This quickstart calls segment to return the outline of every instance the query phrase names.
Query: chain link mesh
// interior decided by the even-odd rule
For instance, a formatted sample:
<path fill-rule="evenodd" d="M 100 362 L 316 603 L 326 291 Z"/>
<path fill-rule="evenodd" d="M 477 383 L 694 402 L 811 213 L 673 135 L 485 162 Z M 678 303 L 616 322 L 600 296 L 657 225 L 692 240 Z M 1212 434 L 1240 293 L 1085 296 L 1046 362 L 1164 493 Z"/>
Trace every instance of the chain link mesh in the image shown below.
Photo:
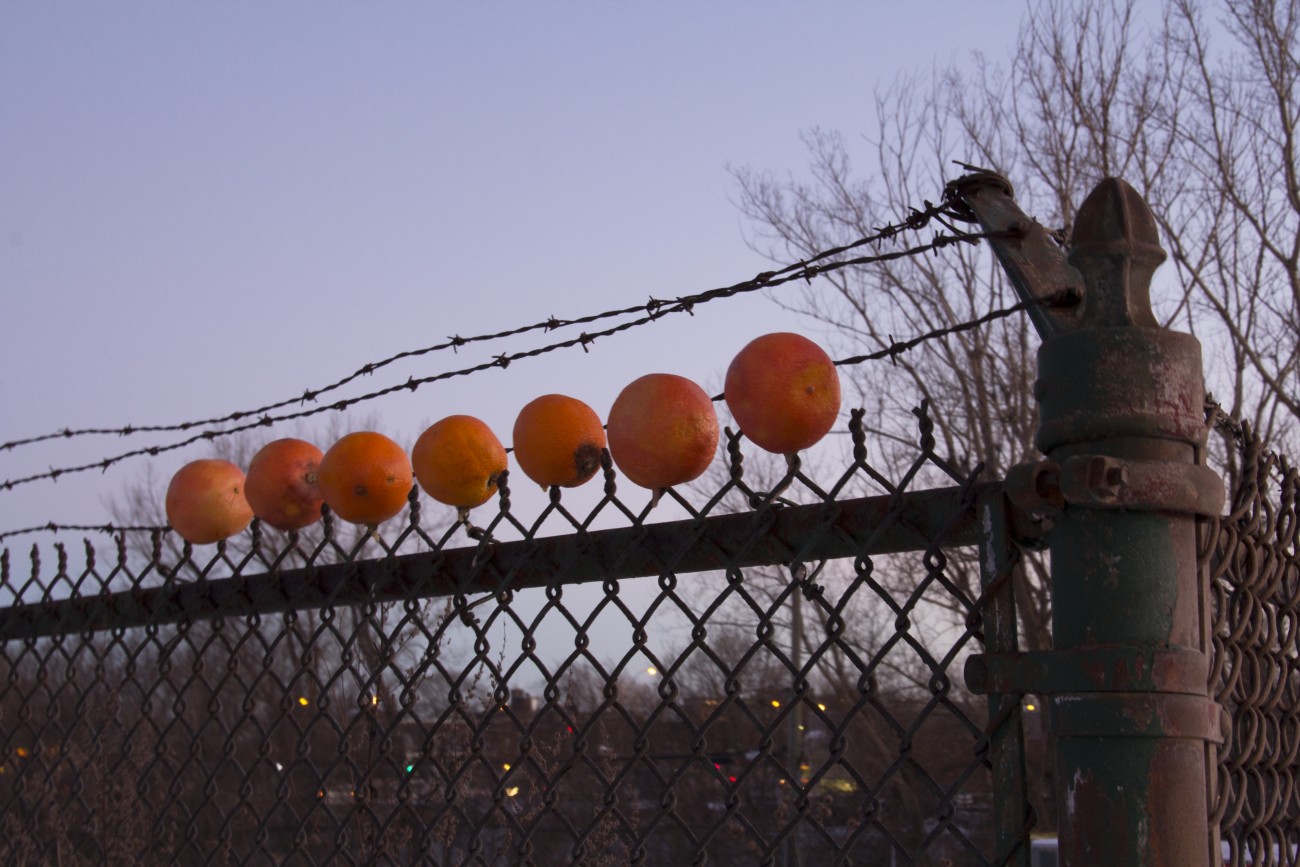
<path fill-rule="evenodd" d="M 1300 831 L 1300 794 L 1296 788 L 1300 749 L 1300 655 L 1296 637 L 1300 626 L 1300 558 L 1297 553 L 1297 502 L 1300 491 L 1300 475 L 1287 459 L 1267 449 L 1247 425 L 1221 424 L 1233 453 L 1228 462 L 1231 491 L 1228 515 L 1207 527 L 1202 557 L 1209 567 L 1213 650 L 1210 686 L 1231 720 L 1229 733 L 1218 755 L 1217 796 L 1212 808 L 1224 842 L 1225 865 L 1296 865 Z"/>
<path fill-rule="evenodd" d="M 1023 807 L 1023 764 L 989 757 L 1022 754 L 1018 698 L 972 696 L 954 673 L 972 651 L 1016 649 L 1009 580 L 1015 558 L 982 557 L 977 504 L 1000 498 L 1000 488 L 959 473 L 937 455 L 925 411 L 915 460 L 894 480 L 868 464 L 860 412 L 853 414 L 849 464 L 824 487 L 796 460 L 768 483 L 732 436 L 725 474 L 698 500 L 673 492 L 639 510 L 629 503 L 606 456 L 603 497 L 581 516 L 557 489 L 532 519 L 515 514 L 508 484 L 486 525 L 439 525 L 414 496 L 408 517 L 369 534 L 328 519 L 315 535 L 282 535 L 260 528 L 214 548 L 178 547 L 169 535 L 119 535 L 113 551 L 32 548 L 29 570 L 7 549 L 0 565 L 8 606 L 0 610 L 0 859 L 6 864 L 859 864 L 990 865 L 1022 857 L 1033 814 Z"/>

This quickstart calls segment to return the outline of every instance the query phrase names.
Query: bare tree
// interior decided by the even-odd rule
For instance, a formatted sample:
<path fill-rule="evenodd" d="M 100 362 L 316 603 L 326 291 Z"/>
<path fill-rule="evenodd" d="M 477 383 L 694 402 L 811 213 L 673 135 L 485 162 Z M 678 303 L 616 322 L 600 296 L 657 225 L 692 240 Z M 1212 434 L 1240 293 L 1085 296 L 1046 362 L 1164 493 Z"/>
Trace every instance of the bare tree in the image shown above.
<path fill-rule="evenodd" d="M 1229 408 L 1272 437 L 1285 439 L 1300 407 L 1300 279 L 1300 205 L 1295 148 L 1298 109 L 1296 48 L 1300 1 L 1264 0 L 1220 4 L 1221 29 L 1210 28 L 1195 0 L 1170 0 L 1162 17 L 1144 25 L 1132 0 L 1088 0 L 1077 4 L 1036 3 L 1028 10 L 1015 51 L 1004 65 L 977 54 L 972 73 L 948 68 L 927 79 L 906 75 L 875 95 L 876 127 L 861 149 L 875 169 L 864 179 L 851 164 L 859 149 L 837 133 L 815 130 L 805 136 L 811 163 L 806 178 L 738 168 L 738 205 L 753 227 L 752 244 L 776 259 L 800 258 L 872 233 L 873 227 L 897 220 L 961 172 L 954 160 L 987 166 L 1014 180 L 1021 205 L 1064 239 L 1079 203 L 1104 176 L 1124 176 L 1150 200 L 1178 278 L 1157 304 L 1164 321 L 1188 327 L 1206 340 L 1210 382 Z M 1023 316 L 946 338 L 900 358 L 887 376 L 868 366 L 845 370 L 872 421 L 873 460 L 899 470 L 910 460 L 910 408 L 927 399 L 941 432 L 940 447 L 964 470 L 980 464 L 989 477 L 1001 478 L 1012 464 L 1034 457 L 1036 411 L 1032 396 L 1036 339 Z M 778 302 L 825 325 L 831 340 L 851 354 L 888 347 L 895 339 L 956 325 L 1017 300 L 988 250 L 961 246 L 935 257 L 911 258 L 831 274 Z M 1031 563 L 1020 586 L 1022 627 L 1029 647 L 1049 643 L 1049 607 L 1040 566 Z M 1212 45 L 1211 34 L 1230 43 L 1227 48 Z"/>

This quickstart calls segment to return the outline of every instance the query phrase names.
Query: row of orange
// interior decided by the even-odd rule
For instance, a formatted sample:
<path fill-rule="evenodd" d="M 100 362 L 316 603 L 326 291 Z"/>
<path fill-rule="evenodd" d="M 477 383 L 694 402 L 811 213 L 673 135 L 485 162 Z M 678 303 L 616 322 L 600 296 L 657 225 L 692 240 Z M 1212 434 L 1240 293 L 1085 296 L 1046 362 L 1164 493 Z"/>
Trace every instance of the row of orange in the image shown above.
<path fill-rule="evenodd" d="M 486 424 L 471 416 L 453 414 L 421 433 L 409 456 L 395 441 L 372 431 L 349 433 L 324 452 L 301 439 L 280 439 L 267 444 L 252 458 L 246 474 L 231 462 L 212 459 L 192 461 L 173 476 L 166 495 L 167 521 L 184 539 L 195 544 L 215 542 L 242 531 L 255 517 L 280 530 L 302 529 L 320 518 L 322 501 L 343 520 L 371 526 L 395 516 L 405 505 L 414 480 L 435 500 L 465 511 L 491 499 L 508 464 L 506 449 Z M 541 486 L 578 486 L 599 470 L 602 450 L 607 447 L 622 476 L 651 490 L 683 484 L 703 474 L 716 452 L 720 430 L 712 401 L 698 385 L 680 376 L 659 373 L 642 376 L 623 389 L 612 406 L 605 427 L 590 406 L 575 398 L 551 393 L 535 399 L 521 410 L 513 428 L 513 451 L 520 470 Z M 725 380 L 725 400 L 740 430 L 758 446 L 785 455 L 812 446 L 832 428 L 840 406 L 840 382 L 833 362 L 818 345 L 799 335 L 781 332 L 755 338 L 731 361 Z"/>

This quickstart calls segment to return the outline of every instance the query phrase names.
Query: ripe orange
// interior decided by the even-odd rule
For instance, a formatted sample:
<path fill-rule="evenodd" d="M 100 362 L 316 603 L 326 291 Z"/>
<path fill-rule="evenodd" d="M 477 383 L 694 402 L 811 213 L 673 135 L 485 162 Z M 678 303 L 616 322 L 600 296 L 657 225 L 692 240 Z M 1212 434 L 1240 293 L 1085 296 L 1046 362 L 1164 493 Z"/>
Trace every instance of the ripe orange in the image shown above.
<path fill-rule="evenodd" d="M 453 415 L 440 420 L 422 433 L 412 449 L 411 457 L 415 475 L 422 489 L 438 502 L 464 509 L 473 508 L 485 502 L 495 494 L 499 476 L 506 470 L 508 462 L 505 449 L 489 427 L 479 419 L 465 415 Z"/>
<path fill-rule="evenodd" d="M 657 373 L 642 376 L 625 387 L 615 400 L 608 417 L 608 437 L 611 456 L 624 476 L 641 487 L 657 489 L 689 482 L 702 474 L 714 457 L 719 437 L 719 426 L 711 398 L 691 380 L 673 374 Z"/>
<path fill-rule="evenodd" d="M 244 530 L 252 520 L 253 513 L 244 495 L 244 473 L 233 463 L 216 459 L 201 459 L 185 464 L 171 479 L 165 497 L 165 509 L 169 523 L 185 540 L 193 544 L 205 544 L 219 541 Z"/>
<path fill-rule="evenodd" d="M 758 446 L 773 453 L 788 454 L 810 447 L 821 439 L 834 425 L 840 406 L 840 385 L 838 372 L 829 356 L 816 344 L 801 335 L 779 332 L 758 337 L 745 346 L 731 362 L 725 378 L 725 399 L 741 431 Z"/>
<path fill-rule="evenodd" d="M 323 455 L 317 446 L 299 439 L 285 438 L 270 442 L 260 449 L 250 461 L 245 484 L 245 494 L 254 514 L 265 523 L 282 531 L 302 529 L 320 519 L 322 498 L 317 481 L 318 468 Z"/>
<path fill-rule="evenodd" d="M 525 406 L 518 415 L 513 430 L 513 443 L 516 460 L 526 475 L 544 487 L 556 486 L 575 487 L 590 479 L 600 467 L 601 453 L 606 444 L 605 433 L 595 412 L 583 402 L 565 395 L 549 394 L 537 398 Z"/>
<path fill-rule="evenodd" d="M 369 430 L 347 434 L 330 447 L 321 460 L 317 476 L 320 490 L 325 502 L 343 519 L 357 524 L 372 525 L 378 524 L 398 514 L 405 505 L 413 483 L 412 465 L 405 452 L 396 442 L 381 434 Z"/>

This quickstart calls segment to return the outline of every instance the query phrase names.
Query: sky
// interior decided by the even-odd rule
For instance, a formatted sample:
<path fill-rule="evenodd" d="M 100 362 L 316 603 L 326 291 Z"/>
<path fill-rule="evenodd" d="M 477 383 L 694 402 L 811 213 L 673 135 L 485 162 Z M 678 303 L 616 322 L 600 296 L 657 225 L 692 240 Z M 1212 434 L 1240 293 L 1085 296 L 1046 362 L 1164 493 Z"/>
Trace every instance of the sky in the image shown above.
<path fill-rule="evenodd" d="M 773 266 L 749 245 L 753 230 L 738 213 L 734 168 L 802 175 L 808 159 L 800 136 L 815 128 L 837 130 L 855 142 L 872 129 L 872 91 L 901 76 L 970 60 L 975 47 L 1003 57 L 1014 39 L 1022 4 L 813 2 L 497 3 L 0 2 L 0 442 L 67 429 L 189 422 L 292 398 L 398 353 L 466 336 L 685 295 L 737 283 Z M 819 329 L 758 294 L 713 303 L 592 344 L 396 394 L 314 419 L 316 427 L 275 427 L 261 436 L 301 435 L 327 447 L 323 432 L 377 427 L 409 448 L 424 427 L 452 412 L 479 416 L 508 444 L 517 410 L 539 394 L 578 396 L 604 417 L 621 387 L 646 372 L 680 373 L 717 394 L 729 360 L 750 339 L 771 331 L 798 331 L 818 340 Z M 151 476 L 158 498 L 175 469 L 212 451 L 204 444 L 0 491 L 0 533 L 43 524 L 103 524 L 113 519 L 110 502 Z M 0 453 L 0 481 L 183 440 L 181 434 L 64 439 Z M 351 396 L 545 345 L 565 333 L 527 336 L 404 360 L 335 394 Z M 76 543 L 77 535 L 40 533 L 9 538 L 20 572 L 32 544 Z M 516 513 L 529 518 L 545 501 L 535 486 L 514 484 Z M 572 630 L 540 634 L 548 647 L 572 648 Z M 575 611 L 600 595 L 566 596 Z M 595 483 L 565 499 L 599 498 Z M 592 628 L 612 636 L 628 629 L 618 622 Z"/>
<path fill-rule="evenodd" d="M 5 441 L 70 428 L 166 423 L 207 418 L 292 397 L 392 354 L 463 336 L 702 291 L 746 279 L 772 264 L 750 248 L 731 170 L 743 167 L 799 174 L 807 162 L 800 135 L 818 126 L 854 137 L 870 132 L 872 89 L 908 74 L 1009 46 L 1023 7 L 1007 2 L 998 16 L 986 4 L 740 3 L 157 3 L 103 4 L 2 2 L 0 6 L 0 291 L 5 311 L 0 349 L 0 438 Z M 452 412 L 480 415 L 507 442 L 517 409 L 540 393 L 570 393 L 604 414 L 623 385 L 648 371 L 677 372 L 716 392 L 729 359 L 751 338 L 771 330 L 815 331 L 762 296 L 720 302 L 617 337 L 360 405 L 334 423 L 346 430 L 375 424 L 409 447 L 427 424 Z M 103 523 L 111 518 L 107 503 L 150 471 L 159 480 L 211 448 L 204 445 L 0 491 L 0 532 L 45 523 Z M 0 452 L 0 477 L 12 479 L 179 440 L 174 434 L 86 438 Z M 340 395 L 360 393 L 551 342 L 544 336 L 504 340 L 479 352 L 439 353 L 394 365 Z"/>

